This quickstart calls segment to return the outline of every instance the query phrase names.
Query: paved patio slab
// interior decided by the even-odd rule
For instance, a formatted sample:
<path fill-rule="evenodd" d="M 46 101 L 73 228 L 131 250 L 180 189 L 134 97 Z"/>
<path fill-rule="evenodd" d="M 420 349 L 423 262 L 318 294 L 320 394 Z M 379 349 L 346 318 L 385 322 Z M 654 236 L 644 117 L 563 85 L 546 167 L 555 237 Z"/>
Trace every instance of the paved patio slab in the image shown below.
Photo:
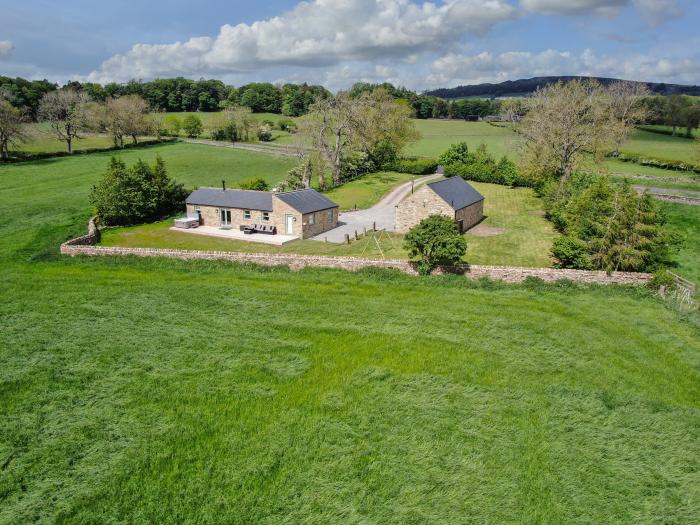
<path fill-rule="evenodd" d="M 280 246 L 298 239 L 297 236 L 279 234 L 275 235 L 259 234 L 260 233 L 249 234 L 245 234 L 241 231 L 236 229 L 224 230 L 216 227 L 208 226 L 198 226 L 200 227 L 187 229 L 171 227 L 170 230 L 178 232 L 224 238 L 249 242 L 253 242 Z"/>

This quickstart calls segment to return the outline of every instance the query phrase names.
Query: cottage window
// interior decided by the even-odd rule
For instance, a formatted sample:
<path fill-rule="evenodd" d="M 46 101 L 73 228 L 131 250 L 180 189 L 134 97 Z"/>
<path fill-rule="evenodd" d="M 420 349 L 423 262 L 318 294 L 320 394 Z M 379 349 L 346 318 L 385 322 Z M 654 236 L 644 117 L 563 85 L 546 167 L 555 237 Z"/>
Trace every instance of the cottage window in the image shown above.
<path fill-rule="evenodd" d="M 244 210 L 243 214 L 245 220 L 250 220 L 252 216 L 251 211 L 249 210 Z"/>
<path fill-rule="evenodd" d="M 266 212 L 261 212 L 261 217 L 262 221 L 269 221 L 270 218 L 269 213 L 269 212 L 264 211 Z"/>
<path fill-rule="evenodd" d="M 333 210 L 331 209 L 329 210 L 328 211 L 328 221 L 332 222 L 333 220 Z"/>
<path fill-rule="evenodd" d="M 314 225 L 315 223 L 315 213 L 310 213 L 308 217 L 308 224 L 310 225 Z"/>

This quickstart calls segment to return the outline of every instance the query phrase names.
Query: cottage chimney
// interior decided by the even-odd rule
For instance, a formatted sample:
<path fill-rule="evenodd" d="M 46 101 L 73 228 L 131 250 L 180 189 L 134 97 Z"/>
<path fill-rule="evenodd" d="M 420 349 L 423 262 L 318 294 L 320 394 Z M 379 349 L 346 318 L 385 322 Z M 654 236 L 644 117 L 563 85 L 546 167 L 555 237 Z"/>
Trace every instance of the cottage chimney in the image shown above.
<path fill-rule="evenodd" d="M 222 180 L 222 188 L 224 192 L 226 189 L 226 187 L 225 180 Z"/>

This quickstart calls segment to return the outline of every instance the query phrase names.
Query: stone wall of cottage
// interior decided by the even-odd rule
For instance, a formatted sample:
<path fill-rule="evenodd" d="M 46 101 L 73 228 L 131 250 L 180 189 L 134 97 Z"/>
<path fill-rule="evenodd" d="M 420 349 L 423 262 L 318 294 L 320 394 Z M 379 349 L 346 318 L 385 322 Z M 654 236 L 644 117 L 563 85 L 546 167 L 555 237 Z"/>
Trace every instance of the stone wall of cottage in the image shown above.
<path fill-rule="evenodd" d="M 273 218 L 273 212 L 269 212 L 269 221 L 263 221 L 263 212 L 258 210 L 249 210 L 251 215 L 251 219 L 246 219 L 244 214 L 245 210 L 236 208 L 225 208 L 231 210 L 231 228 L 238 229 L 243 225 L 263 224 L 270 225 L 277 225 Z M 195 208 L 199 208 L 202 219 L 202 225 L 216 227 L 220 227 L 220 208 L 211 206 L 196 206 L 187 204 L 187 212 L 188 216 L 196 216 Z"/>
<path fill-rule="evenodd" d="M 305 214 L 302 221 L 303 227 L 303 238 L 307 238 L 319 235 L 336 227 L 338 219 L 338 208 L 330 208 L 332 209 L 318 211 L 311 214 Z M 315 216 L 311 225 L 311 215 Z"/>
<path fill-rule="evenodd" d="M 453 217 L 454 213 L 451 207 L 428 186 L 426 185 L 416 191 L 405 199 L 396 207 L 395 216 L 395 227 L 397 232 L 404 233 L 419 223 L 423 219 L 431 215 L 439 214 Z"/>
<path fill-rule="evenodd" d="M 273 211 L 271 214 L 271 219 L 270 224 L 276 226 L 278 234 L 282 234 L 287 235 L 286 226 L 286 216 L 291 214 L 294 218 L 293 227 L 293 233 L 290 234 L 303 238 L 302 221 L 302 214 L 274 195 L 273 194 L 272 201 Z"/>
<path fill-rule="evenodd" d="M 483 210 L 484 200 L 481 201 L 456 211 L 455 216 L 456 221 L 462 221 L 462 228 L 464 232 L 479 223 L 483 218 Z"/>

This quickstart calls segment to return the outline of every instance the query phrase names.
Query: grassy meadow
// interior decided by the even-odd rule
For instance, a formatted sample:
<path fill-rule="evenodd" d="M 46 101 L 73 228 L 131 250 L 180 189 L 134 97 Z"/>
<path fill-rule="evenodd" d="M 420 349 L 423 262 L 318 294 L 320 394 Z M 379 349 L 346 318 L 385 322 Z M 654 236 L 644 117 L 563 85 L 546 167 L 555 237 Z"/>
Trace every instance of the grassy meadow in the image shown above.
<path fill-rule="evenodd" d="M 411 180 L 420 181 L 421 176 L 409 174 L 393 172 L 379 172 L 366 175 L 360 178 L 328 191 L 326 195 L 338 204 L 341 211 L 355 209 L 365 209 L 370 207 L 377 203 L 381 198 L 394 188 Z"/>
<path fill-rule="evenodd" d="M 114 523 L 204 524 L 287 523 L 468 523 L 536 524 L 700 523 L 700 321 L 694 313 L 682 317 L 645 289 L 530 282 L 520 285 L 470 281 L 457 276 L 416 278 L 389 271 L 287 270 L 217 262 L 127 258 L 69 258 L 58 255 L 59 242 L 84 232 L 90 212 L 88 192 L 106 167 L 110 153 L 0 165 L 0 259 L 3 269 L 0 308 L 0 523 L 8 525 Z M 512 261 L 540 265 L 553 234 L 532 191 L 474 184 L 487 196 L 485 224 L 506 230 L 501 236 L 468 238 L 470 262 Z M 252 152 L 186 144 L 168 144 L 119 153 L 128 162 L 162 155 L 172 176 L 189 187 L 235 183 L 243 178 L 263 176 L 275 184 L 293 164 L 292 160 Z M 679 257 L 679 273 L 699 279 L 700 208 L 668 204 L 670 223 L 690 237 Z M 105 231 L 104 242 L 129 242 L 128 232 L 169 232 L 164 225 Z M 349 246 L 314 243 L 319 249 L 362 249 L 362 240 Z M 376 188 L 361 195 L 369 203 L 381 192 Z M 377 178 L 376 185 L 401 183 Z"/>

